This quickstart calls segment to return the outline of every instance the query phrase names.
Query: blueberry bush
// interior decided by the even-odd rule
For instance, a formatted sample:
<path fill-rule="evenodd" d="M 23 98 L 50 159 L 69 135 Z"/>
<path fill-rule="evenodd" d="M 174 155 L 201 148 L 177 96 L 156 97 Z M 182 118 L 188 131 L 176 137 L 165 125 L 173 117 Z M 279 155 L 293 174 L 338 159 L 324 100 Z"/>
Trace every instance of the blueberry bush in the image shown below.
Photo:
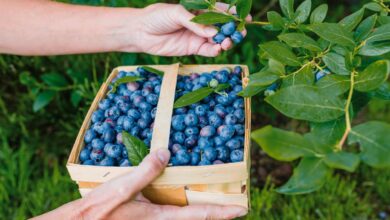
<path fill-rule="evenodd" d="M 215 1 L 203 0 L 182 0 L 181 3 L 189 9 L 208 9 L 208 11 L 193 18 L 193 22 L 207 25 L 214 24 L 221 27 L 215 39 L 221 39 L 220 35 L 233 33 L 235 25 L 240 32 L 247 25 L 259 25 L 266 30 L 278 33 L 274 40 L 261 43 L 258 51 L 259 60 L 263 67 L 259 72 L 250 75 L 247 87 L 239 94 L 245 97 L 251 97 L 263 91 L 266 103 L 290 118 L 307 121 L 310 125 L 310 131 L 302 134 L 269 126 L 253 131 L 252 137 L 266 153 L 277 160 L 286 161 L 300 160 L 294 171 L 293 177 L 276 191 L 286 194 L 297 194 L 308 193 L 319 189 L 325 184 L 326 178 L 335 168 L 352 172 L 356 170 L 360 162 L 364 163 L 374 168 L 390 167 L 390 140 L 388 135 L 390 124 L 379 121 L 369 121 L 353 125 L 353 119 L 372 97 L 389 100 L 390 85 L 387 81 L 390 71 L 390 62 L 382 56 L 390 52 L 390 17 L 386 15 L 390 12 L 387 0 L 380 0 L 367 3 L 360 9 L 337 22 L 325 22 L 329 5 L 322 4 L 312 10 L 312 0 L 304 0 L 295 9 L 293 0 L 279 0 L 282 15 L 275 11 L 267 12 L 268 22 L 255 21 L 247 22 L 245 19 L 251 10 L 252 0 L 231 1 L 230 6 L 237 6 L 237 16 L 217 9 Z"/>

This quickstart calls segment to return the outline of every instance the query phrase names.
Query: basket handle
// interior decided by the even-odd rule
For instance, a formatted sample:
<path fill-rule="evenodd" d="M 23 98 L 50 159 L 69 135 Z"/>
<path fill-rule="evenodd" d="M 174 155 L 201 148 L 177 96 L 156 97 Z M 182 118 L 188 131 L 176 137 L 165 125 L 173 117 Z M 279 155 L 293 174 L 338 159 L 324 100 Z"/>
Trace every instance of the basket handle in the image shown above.
<path fill-rule="evenodd" d="M 173 64 L 165 71 L 160 92 L 160 96 L 158 102 L 156 116 L 154 122 L 153 132 L 150 151 L 155 151 L 163 148 L 168 149 L 170 133 L 172 115 L 175 96 L 177 78 L 179 70 L 179 64 Z"/>

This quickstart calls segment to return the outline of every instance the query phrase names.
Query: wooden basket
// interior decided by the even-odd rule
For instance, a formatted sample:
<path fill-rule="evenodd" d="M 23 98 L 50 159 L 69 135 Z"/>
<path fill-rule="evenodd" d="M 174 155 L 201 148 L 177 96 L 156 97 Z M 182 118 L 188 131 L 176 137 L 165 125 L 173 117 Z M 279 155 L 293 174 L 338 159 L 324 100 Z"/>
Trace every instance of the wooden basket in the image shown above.
<path fill-rule="evenodd" d="M 143 190 L 143 194 L 154 203 L 161 204 L 167 204 L 184 206 L 190 204 L 205 204 L 238 205 L 245 207 L 249 206 L 250 160 L 250 139 L 251 119 L 250 98 L 245 98 L 245 131 L 244 160 L 243 162 L 204 166 L 187 166 L 167 167 L 161 176 L 157 179 L 149 186 Z M 107 93 L 109 84 L 119 71 L 134 71 L 138 66 L 124 66 L 115 68 L 98 92 L 90 108 L 79 132 L 67 163 L 67 168 L 72 179 L 77 182 L 81 195 L 84 196 L 95 187 L 116 177 L 132 171 L 136 167 L 108 167 L 83 165 L 79 164 L 79 154 L 84 146 L 84 135 L 90 124 L 92 114 L 98 107 L 98 103 Z M 165 72 L 163 79 L 154 126 L 151 147 L 151 151 L 161 148 L 168 148 L 168 145 L 173 108 L 175 89 L 177 78 L 177 74 L 186 75 L 196 72 L 197 73 L 208 72 L 226 67 L 232 68 L 237 65 L 183 65 L 176 64 L 172 65 L 156 65 L 151 67 L 161 70 Z M 248 66 L 241 66 L 243 70 L 243 79 L 247 78 L 249 74 Z M 245 85 L 247 80 L 243 80 L 243 87 Z"/>

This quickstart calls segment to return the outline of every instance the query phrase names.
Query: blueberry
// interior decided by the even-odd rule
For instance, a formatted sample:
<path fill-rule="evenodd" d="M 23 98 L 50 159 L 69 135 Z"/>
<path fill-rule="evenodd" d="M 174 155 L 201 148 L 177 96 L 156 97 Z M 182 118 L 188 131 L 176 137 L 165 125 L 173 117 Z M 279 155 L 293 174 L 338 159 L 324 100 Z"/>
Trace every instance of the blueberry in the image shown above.
<path fill-rule="evenodd" d="M 127 115 L 133 118 L 134 119 L 138 119 L 141 117 L 141 113 L 137 110 L 135 109 L 129 109 L 127 113 Z"/>
<path fill-rule="evenodd" d="M 185 107 L 182 107 L 174 109 L 174 113 L 177 114 L 186 114 L 187 112 L 187 108 Z"/>
<path fill-rule="evenodd" d="M 217 103 L 221 104 L 225 106 L 228 106 L 229 105 L 231 100 L 230 100 L 228 96 L 224 95 L 218 95 L 216 98 Z"/>
<path fill-rule="evenodd" d="M 104 159 L 100 161 L 97 165 L 100 166 L 113 166 L 114 164 L 114 159 L 110 157 L 105 157 Z"/>
<path fill-rule="evenodd" d="M 135 123 L 133 118 L 129 116 L 125 116 L 123 123 L 123 129 L 127 131 L 130 131 L 132 127 L 133 127 Z"/>
<path fill-rule="evenodd" d="M 220 44 L 225 40 L 226 36 L 222 33 L 218 33 L 213 37 L 213 41 L 218 44 Z"/>
<path fill-rule="evenodd" d="M 192 91 L 199 90 L 197 89 L 203 88 L 203 86 L 199 84 L 197 84 L 193 86 Z"/>
<path fill-rule="evenodd" d="M 216 88 L 217 87 L 219 83 L 218 80 L 214 79 L 212 79 L 209 84 L 210 87 L 212 88 Z"/>
<path fill-rule="evenodd" d="M 103 141 L 100 139 L 96 138 L 92 140 L 91 145 L 93 149 L 98 149 L 102 150 L 103 149 L 105 144 L 104 141 Z"/>
<path fill-rule="evenodd" d="M 211 162 L 208 160 L 204 158 L 202 158 L 198 165 L 201 166 L 211 165 Z"/>
<path fill-rule="evenodd" d="M 199 133 L 199 129 L 196 127 L 188 127 L 184 130 L 186 131 L 184 132 L 186 136 L 198 135 Z"/>
<path fill-rule="evenodd" d="M 170 164 L 173 166 L 175 166 L 179 165 L 177 161 L 177 158 L 175 157 L 171 157 L 169 163 Z"/>
<path fill-rule="evenodd" d="M 184 133 L 179 131 L 176 131 L 178 132 L 173 133 L 173 137 L 172 138 L 174 142 L 175 143 L 184 144 L 184 141 L 186 137 Z"/>
<path fill-rule="evenodd" d="M 217 157 L 217 151 L 212 147 L 205 147 L 203 151 L 202 157 L 203 157 L 208 160 L 210 161 L 214 161 Z"/>
<path fill-rule="evenodd" d="M 153 88 L 151 87 L 145 87 L 140 91 L 142 92 L 142 96 L 146 97 L 150 95 L 151 94 L 153 94 Z"/>
<path fill-rule="evenodd" d="M 378 213 L 378 216 L 380 220 L 386 220 L 388 215 L 387 214 L 385 211 L 382 211 Z"/>
<path fill-rule="evenodd" d="M 151 139 L 149 138 L 147 138 L 142 141 L 144 142 L 146 146 L 150 147 L 151 141 Z"/>
<path fill-rule="evenodd" d="M 243 123 L 245 120 L 245 115 L 243 110 L 241 109 L 236 109 L 233 113 L 235 117 L 236 117 L 238 122 Z"/>
<path fill-rule="evenodd" d="M 275 94 L 275 90 L 266 89 L 264 92 L 264 96 L 266 96 L 267 97 Z"/>
<path fill-rule="evenodd" d="M 105 145 L 104 150 L 105 154 L 110 157 L 113 158 L 117 158 L 121 156 L 122 154 L 122 147 L 120 145 L 114 144 L 109 144 L 109 143 Z"/>
<path fill-rule="evenodd" d="M 240 66 L 235 66 L 233 69 L 232 73 L 237 76 L 241 77 L 242 69 L 242 67 Z"/>
<path fill-rule="evenodd" d="M 197 143 L 197 137 L 194 135 L 187 137 L 184 142 L 184 146 L 187 147 L 191 148 L 195 146 Z"/>
<path fill-rule="evenodd" d="M 107 94 L 107 99 L 111 100 L 110 101 L 114 100 L 117 95 L 113 93 L 109 93 L 111 94 Z M 110 105 L 107 106 L 107 107 L 108 108 Z M 100 104 L 99 107 L 100 109 Z M 107 109 L 102 109 L 105 110 Z"/>
<path fill-rule="evenodd" d="M 326 70 L 320 71 L 318 71 L 315 75 L 316 81 L 320 80 L 321 79 L 327 75 L 331 73 L 329 71 L 325 69 Z"/>
<path fill-rule="evenodd" d="M 120 113 L 120 109 L 116 106 L 113 106 L 111 107 L 105 111 L 105 116 L 106 118 L 110 118 L 114 120 L 115 120 L 119 117 L 121 112 Z"/>
<path fill-rule="evenodd" d="M 209 105 L 210 109 L 211 108 L 215 107 L 216 103 L 214 100 L 210 100 Z"/>
<path fill-rule="evenodd" d="M 196 73 L 194 73 L 190 75 L 190 79 L 193 81 L 197 79 L 200 75 Z"/>
<path fill-rule="evenodd" d="M 198 165 L 198 164 L 200 161 L 200 154 L 197 152 L 191 152 L 190 157 L 191 157 L 190 164 L 190 165 L 194 166 Z"/>
<path fill-rule="evenodd" d="M 225 118 L 225 124 L 228 125 L 232 125 L 236 124 L 238 120 L 237 119 L 234 114 L 228 114 Z"/>
<path fill-rule="evenodd" d="M 217 104 L 214 108 L 215 113 L 220 117 L 223 118 L 226 116 L 227 112 L 224 106 L 220 104 Z"/>
<path fill-rule="evenodd" d="M 94 123 L 103 121 L 104 119 L 104 111 L 102 110 L 98 110 L 94 112 L 91 117 L 91 121 Z"/>
<path fill-rule="evenodd" d="M 131 71 L 129 72 L 128 73 L 127 71 L 126 76 L 138 76 L 138 73 Z"/>
<path fill-rule="evenodd" d="M 219 136 L 223 138 L 224 140 L 228 140 L 233 137 L 235 130 L 234 126 L 232 125 L 223 125 L 219 127 L 218 127 L 217 131 L 218 131 Z"/>
<path fill-rule="evenodd" d="M 219 71 L 218 71 L 215 76 L 215 77 L 218 81 L 220 83 L 227 83 L 229 78 L 229 71 L 227 69 L 223 69 Z"/>
<path fill-rule="evenodd" d="M 227 147 L 231 150 L 239 149 L 241 146 L 241 144 L 239 140 L 237 139 L 233 139 L 235 138 L 228 140 L 226 143 L 226 147 Z"/>
<path fill-rule="evenodd" d="M 86 161 L 90 159 L 90 155 L 91 151 L 85 148 L 80 152 L 79 158 L 81 162 Z"/>
<path fill-rule="evenodd" d="M 143 113 L 141 114 L 141 118 L 145 120 L 147 123 L 151 123 L 152 121 L 152 117 L 150 113 L 148 112 Z"/>
<path fill-rule="evenodd" d="M 200 85 L 205 86 L 207 86 L 210 80 L 212 79 L 211 75 L 207 74 L 202 74 L 199 79 L 199 81 Z"/>
<path fill-rule="evenodd" d="M 150 94 L 146 97 L 146 101 L 152 105 L 157 105 L 158 101 L 158 96 L 155 94 Z"/>
<path fill-rule="evenodd" d="M 116 77 L 116 79 L 122 78 L 122 77 L 126 76 L 126 72 L 124 71 L 119 71 Z"/>
<path fill-rule="evenodd" d="M 114 129 L 115 131 L 115 132 L 119 133 L 123 131 L 123 129 L 124 131 L 123 126 L 116 125 Z"/>
<path fill-rule="evenodd" d="M 223 25 L 222 24 L 221 31 L 224 35 L 228 36 L 232 35 L 235 31 L 236 29 L 236 25 L 234 21 L 232 21 L 227 23 Z"/>
<path fill-rule="evenodd" d="M 156 85 L 154 88 L 154 92 L 155 94 L 159 94 L 161 90 L 161 85 Z"/>
<path fill-rule="evenodd" d="M 244 107 L 244 102 L 243 98 L 238 98 L 240 99 L 236 99 L 233 103 L 233 107 L 237 109 L 243 109 Z"/>
<path fill-rule="evenodd" d="M 86 131 L 84 138 L 85 143 L 89 143 L 96 137 L 96 133 L 91 129 L 90 129 Z"/>
<path fill-rule="evenodd" d="M 203 127 L 200 132 L 200 136 L 205 137 L 209 137 L 213 136 L 216 132 L 216 131 L 215 127 L 209 125 L 204 127 Z"/>
<path fill-rule="evenodd" d="M 235 110 L 235 108 L 230 106 L 226 107 L 226 112 L 229 114 L 233 114 Z"/>
<path fill-rule="evenodd" d="M 267 89 L 272 90 L 274 90 L 275 91 L 278 87 L 279 86 L 278 83 L 274 83 L 270 85 Z"/>
<path fill-rule="evenodd" d="M 112 143 L 116 137 L 115 131 L 112 129 L 108 129 L 104 131 L 102 135 L 103 141 L 104 139 L 104 142 L 108 143 Z"/>
<path fill-rule="evenodd" d="M 134 136 L 138 136 L 140 132 L 140 127 L 136 126 L 132 128 L 130 132 L 131 135 Z"/>
<path fill-rule="evenodd" d="M 91 151 L 90 158 L 92 160 L 95 162 L 100 162 L 104 157 L 105 156 L 103 151 L 101 150 L 95 149 Z"/>
<path fill-rule="evenodd" d="M 89 159 L 90 160 L 87 160 L 81 163 L 84 165 L 95 165 L 94 161 Z"/>
<path fill-rule="evenodd" d="M 112 128 L 116 126 L 116 124 L 112 118 L 106 118 L 104 122 L 108 124 L 109 126 L 106 128 Z"/>
<path fill-rule="evenodd" d="M 134 106 L 139 107 L 141 103 L 144 103 L 144 97 L 140 95 L 137 95 L 133 97 L 133 102 Z"/>
<path fill-rule="evenodd" d="M 148 127 L 149 126 L 149 122 L 142 118 L 141 118 L 139 119 L 138 119 L 137 123 L 138 127 L 141 127 L 139 128 L 144 129 Z"/>
<path fill-rule="evenodd" d="M 242 149 L 236 149 L 238 150 L 233 150 L 230 155 L 230 160 L 233 162 L 239 162 L 243 161 L 243 158 L 244 154 Z"/>
<path fill-rule="evenodd" d="M 106 110 L 111 106 L 112 102 L 108 99 L 104 99 L 100 101 L 99 104 L 99 108 L 102 110 Z"/>
<path fill-rule="evenodd" d="M 208 120 L 206 116 L 200 116 L 198 117 L 199 119 L 199 125 L 200 127 L 204 127 L 204 126 L 208 125 Z"/>
<path fill-rule="evenodd" d="M 230 151 L 228 147 L 222 146 L 218 146 L 216 149 L 217 155 L 217 159 L 224 162 L 228 162 L 230 157 Z"/>
<path fill-rule="evenodd" d="M 120 103 L 117 105 L 119 109 L 122 113 L 128 113 L 126 112 L 130 109 L 131 105 L 129 103 L 123 102 L 124 103 Z"/>
<path fill-rule="evenodd" d="M 121 161 L 120 159 L 119 166 L 122 167 L 127 167 L 132 166 L 129 160 L 130 159 L 122 159 Z"/>
<path fill-rule="evenodd" d="M 141 96 L 142 98 L 142 92 L 139 90 L 133 92 L 132 93 L 129 98 L 129 99 L 132 103 L 136 97 Z"/>
<path fill-rule="evenodd" d="M 140 108 L 141 112 L 150 112 L 152 108 L 152 105 L 146 102 L 141 102 L 138 107 Z"/>
<path fill-rule="evenodd" d="M 214 136 L 213 142 L 214 140 L 214 144 L 217 146 L 220 146 L 225 145 L 226 141 L 221 137 L 220 136 L 216 136 L 215 138 Z"/>
<path fill-rule="evenodd" d="M 244 126 L 240 124 L 236 124 L 235 126 L 234 124 L 235 132 L 237 135 L 244 135 L 245 133 L 245 128 Z"/>
<path fill-rule="evenodd" d="M 184 115 L 176 115 L 172 117 L 172 126 L 175 130 L 179 131 L 183 131 L 184 130 L 186 126 L 184 120 Z"/>
<path fill-rule="evenodd" d="M 141 75 L 143 76 L 148 73 L 143 67 L 137 67 L 136 71 Z"/>
<path fill-rule="evenodd" d="M 128 158 L 128 152 L 126 148 L 122 145 L 121 144 L 122 150 L 122 157 L 124 158 Z"/>
<path fill-rule="evenodd" d="M 170 148 L 171 152 L 174 154 L 175 154 L 180 150 L 185 150 L 186 152 L 187 148 L 186 148 L 182 145 L 177 143 L 173 144 Z"/>
<path fill-rule="evenodd" d="M 199 105 L 195 107 L 195 114 L 199 116 L 203 116 L 207 114 L 206 113 L 207 109 L 205 105 Z"/>
<path fill-rule="evenodd" d="M 199 121 L 197 116 L 195 116 L 197 115 L 193 113 L 189 113 L 185 115 L 184 121 L 186 126 L 195 126 L 197 125 Z"/>
<path fill-rule="evenodd" d="M 152 132 L 150 128 L 145 128 L 141 133 L 141 137 L 144 138 L 151 139 L 152 137 Z"/>
<path fill-rule="evenodd" d="M 130 91 L 134 91 L 138 90 L 140 86 L 139 83 L 135 82 L 128 82 L 126 85 L 127 89 Z"/>
<path fill-rule="evenodd" d="M 201 137 L 200 139 L 199 137 L 198 144 L 199 148 L 202 149 L 206 148 L 207 147 L 212 147 L 214 146 L 214 142 L 210 139 L 205 137 Z"/>
<path fill-rule="evenodd" d="M 214 127 L 219 127 L 223 123 L 221 118 L 215 113 L 211 113 L 208 117 L 209 125 L 210 125 Z"/>
<path fill-rule="evenodd" d="M 190 91 L 192 91 L 193 86 L 192 83 L 186 83 L 185 86 L 185 90 Z"/>
<path fill-rule="evenodd" d="M 194 147 L 193 147 L 191 151 L 197 153 L 201 153 L 202 151 L 202 149 L 198 146 Z"/>
<path fill-rule="evenodd" d="M 241 32 L 237 31 L 235 31 L 231 36 L 231 40 L 236 44 L 240 44 L 238 43 L 242 42 L 243 38 L 244 38 Z"/>
<path fill-rule="evenodd" d="M 178 164 L 179 165 L 186 165 L 190 162 L 191 158 L 191 157 L 187 151 L 183 150 L 179 150 L 179 152 L 178 150 L 175 156 Z"/>

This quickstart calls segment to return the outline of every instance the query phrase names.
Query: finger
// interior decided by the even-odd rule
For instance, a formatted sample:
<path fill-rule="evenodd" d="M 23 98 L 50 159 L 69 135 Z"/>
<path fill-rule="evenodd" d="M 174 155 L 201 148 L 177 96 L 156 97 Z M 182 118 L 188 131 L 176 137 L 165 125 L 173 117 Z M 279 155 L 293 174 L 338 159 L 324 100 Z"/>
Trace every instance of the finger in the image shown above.
<path fill-rule="evenodd" d="M 151 152 L 133 172 L 119 177 L 108 182 L 98 187 L 90 193 L 83 199 L 84 209 L 89 210 L 102 216 L 105 216 L 121 204 L 136 196 L 144 187 L 148 185 L 156 178 L 160 175 L 169 161 L 170 153 L 167 149 L 161 149 L 156 152 Z"/>
<path fill-rule="evenodd" d="M 141 192 L 139 193 L 138 193 L 134 200 L 137 201 L 148 203 L 151 203 L 150 200 L 149 201 L 146 197 L 145 198 Z"/>
<path fill-rule="evenodd" d="M 221 46 L 221 48 L 224 50 L 229 50 L 233 45 L 233 43 L 231 39 L 230 38 L 226 38 L 222 41 Z"/>
<path fill-rule="evenodd" d="M 218 44 L 205 42 L 201 45 L 196 53 L 196 55 L 198 55 L 208 57 L 215 57 L 219 55 L 222 49 L 220 44 L 219 46 Z"/>
<path fill-rule="evenodd" d="M 202 37 L 207 38 L 212 37 L 217 34 L 218 31 L 214 27 L 197 24 L 191 21 L 191 20 L 194 16 L 194 15 L 187 11 L 183 6 L 179 5 L 178 4 L 175 14 L 176 15 L 175 20 L 177 20 L 184 27 L 190 30 L 194 33 Z"/>
<path fill-rule="evenodd" d="M 163 216 L 169 219 L 189 219 L 196 220 L 201 219 L 199 220 L 210 219 L 231 219 L 243 216 L 247 214 L 247 209 L 243 207 L 239 206 L 230 206 L 208 205 L 194 205 L 190 206 L 179 208 L 172 206 L 163 206 Z"/>
<path fill-rule="evenodd" d="M 229 4 L 218 2 L 217 1 L 216 6 L 217 8 L 223 11 L 227 11 L 229 7 Z M 230 14 L 237 14 L 237 11 L 235 6 L 234 6 L 230 8 L 229 11 Z M 244 19 L 248 22 L 252 21 L 252 17 L 253 16 L 249 15 Z"/>

